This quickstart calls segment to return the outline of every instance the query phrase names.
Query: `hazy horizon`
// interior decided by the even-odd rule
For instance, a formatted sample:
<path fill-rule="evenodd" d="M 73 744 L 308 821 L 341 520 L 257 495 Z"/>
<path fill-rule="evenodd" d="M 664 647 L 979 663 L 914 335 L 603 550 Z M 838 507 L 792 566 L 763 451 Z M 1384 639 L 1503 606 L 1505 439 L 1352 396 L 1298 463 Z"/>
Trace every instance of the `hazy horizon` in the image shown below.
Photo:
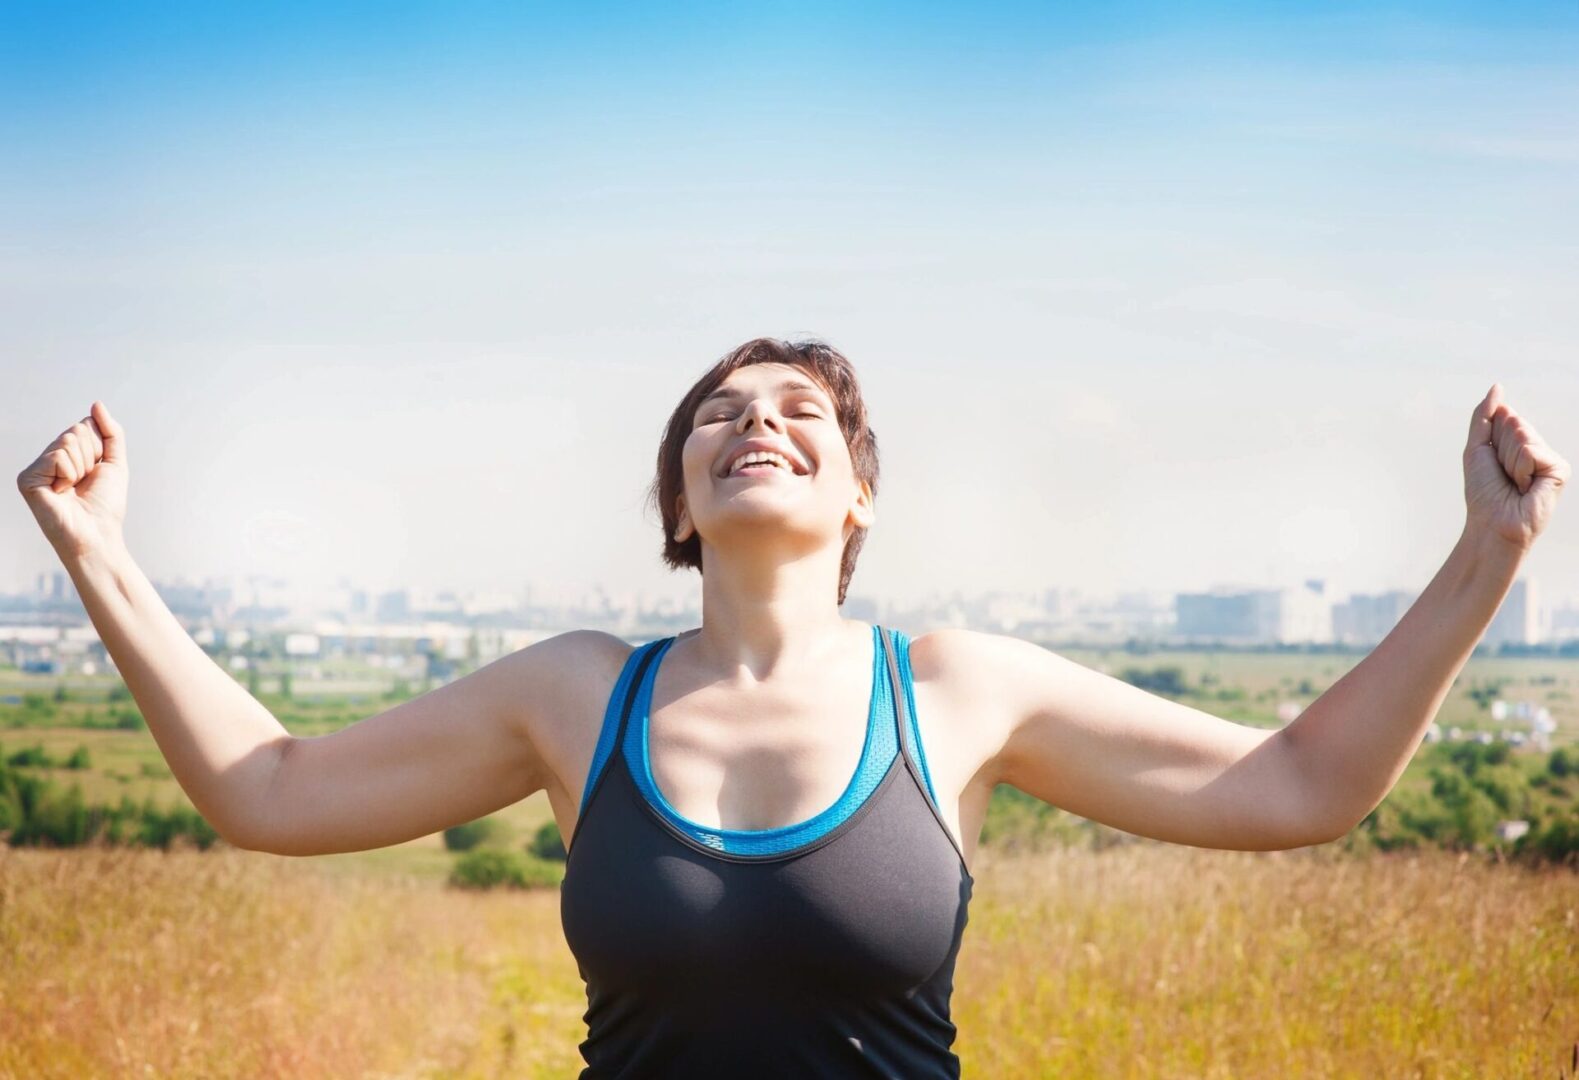
<path fill-rule="evenodd" d="M 899 601 L 952 590 L 1193 590 L 1327 578 L 1341 592 L 1424 587 L 1448 554 L 1464 520 L 1461 454 L 1472 410 L 1494 381 L 1561 455 L 1578 461 L 1579 108 L 1579 11 L 1571 6 L 1220 8 L 897 7 L 882 15 L 832 7 L 768 13 L 541 12 L 485 7 L 252 10 L 193 6 L 140 17 L 137 9 L 10 10 L 0 42 L 0 345 L 9 405 L 0 416 L 0 452 L 16 474 L 99 397 L 127 427 L 131 473 L 128 544 L 151 578 L 276 574 L 304 583 L 508 590 L 550 581 L 673 594 L 692 581 L 661 566 L 658 522 L 642 503 L 664 421 L 684 390 L 720 355 L 751 337 L 818 335 L 849 355 L 862 381 L 883 457 L 877 516 L 850 591 Z M 1546 598 L 1579 596 L 1579 510 L 1563 504 L 1523 568 Z M 58 564 L 19 494 L 0 517 L 0 587 L 21 590 Z"/>

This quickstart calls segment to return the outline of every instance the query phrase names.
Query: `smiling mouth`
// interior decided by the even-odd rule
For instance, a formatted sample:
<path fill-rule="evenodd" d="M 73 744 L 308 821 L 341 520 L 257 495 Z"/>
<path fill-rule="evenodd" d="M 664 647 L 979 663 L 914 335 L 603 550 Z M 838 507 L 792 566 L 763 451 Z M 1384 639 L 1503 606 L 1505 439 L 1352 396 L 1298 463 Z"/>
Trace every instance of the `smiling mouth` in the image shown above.
<path fill-rule="evenodd" d="M 790 469 L 782 466 L 765 463 L 744 466 L 727 473 L 724 478 L 727 479 L 739 477 L 760 476 L 783 473 L 784 475 L 791 476 L 798 475 Z"/>

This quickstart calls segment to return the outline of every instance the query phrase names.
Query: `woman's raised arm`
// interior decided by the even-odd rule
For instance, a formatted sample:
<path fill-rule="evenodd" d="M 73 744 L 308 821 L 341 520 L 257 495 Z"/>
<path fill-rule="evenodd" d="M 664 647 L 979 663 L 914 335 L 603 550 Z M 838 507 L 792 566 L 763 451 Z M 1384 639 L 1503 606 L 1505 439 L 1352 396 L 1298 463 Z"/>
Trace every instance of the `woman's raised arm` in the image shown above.
<path fill-rule="evenodd" d="M 593 631 L 575 631 L 520 650 L 443 687 L 327 736 L 293 738 L 270 712 L 202 651 L 172 615 L 127 550 L 122 533 L 127 491 L 126 434 L 100 401 L 89 415 L 64 432 L 18 477 L 18 486 L 77 588 L 84 605 L 179 784 L 202 815 L 225 840 L 241 848 L 300 855 L 367 849 L 419 837 L 506 806 L 546 786 L 550 772 L 535 748 L 538 726 L 568 712 L 568 699 L 585 670 L 625 647 L 616 638 Z"/>
<path fill-rule="evenodd" d="M 1334 840 L 1353 828 L 1391 791 L 1507 592 L 1522 559 L 1548 522 L 1571 469 L 1502 399 L 1498 383 L 1475 409 L 1463 453 L 1467 517 L 1459 542 L 1423 594 L 1377 648 L 1283 729 L 1269 730 L 1233 723 L 1076 664 L 1028 642 L 956 629 L 924 636 L 912 645 L 918 670 L 938 671 L 970 700 L 987 703 L 980 720 L 997 728 L 1000 747 L 993 761 L 995 778 L 1072 812 L 1140 835 L 1202 847 L 1253 850 L 1289 848 Z"/>

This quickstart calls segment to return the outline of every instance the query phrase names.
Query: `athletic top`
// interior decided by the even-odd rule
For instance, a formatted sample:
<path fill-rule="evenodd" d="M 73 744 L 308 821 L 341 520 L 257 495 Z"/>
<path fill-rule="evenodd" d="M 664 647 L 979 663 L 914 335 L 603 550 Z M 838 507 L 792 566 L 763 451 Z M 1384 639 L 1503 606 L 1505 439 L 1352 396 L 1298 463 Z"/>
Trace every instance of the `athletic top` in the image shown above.
<path fill-rule="evenodd" d="M 974 881 L 932 795 L 916 726 L 906 635 L 873 626 L 873 687 L 861 763 L 838 802 L 807 821 L 766 830 L 711 829 L 685 819 L 656 790 L 647 753 L 648 716 L 656 671 L 674 636 L 647 643 L 631 653 L 610 698 L 568 854 L 561 894 L 562 925 L 588 994 L 581 1080 L 682 1077 L 959 1078 L 948 1003 Z"/>

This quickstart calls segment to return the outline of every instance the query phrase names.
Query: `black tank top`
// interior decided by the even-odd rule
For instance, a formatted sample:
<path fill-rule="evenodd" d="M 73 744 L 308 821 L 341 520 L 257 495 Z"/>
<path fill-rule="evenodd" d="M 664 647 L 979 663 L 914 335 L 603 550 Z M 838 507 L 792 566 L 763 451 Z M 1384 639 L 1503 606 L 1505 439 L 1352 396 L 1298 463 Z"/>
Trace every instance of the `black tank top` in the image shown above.
<path fill-rule="evenodd" d="M 839 802 L 814 818 L 775 830 L 707 829 L 680 816 L 653 785 L 646 753 L 646 723 L 656 669 L 673 636 L 643 645 L 632 653 L 612 693 L 571 843 L 561 894 L 562 926 L 588 993 L 582 1080 L 613 1078 L 812 1077 L 958 1078 L 949 1008 L 953 977 L 974 881 L 930 791 L 914 717 L 906 635 L 874 626 L 873 693 L 862 763 Z"/>

